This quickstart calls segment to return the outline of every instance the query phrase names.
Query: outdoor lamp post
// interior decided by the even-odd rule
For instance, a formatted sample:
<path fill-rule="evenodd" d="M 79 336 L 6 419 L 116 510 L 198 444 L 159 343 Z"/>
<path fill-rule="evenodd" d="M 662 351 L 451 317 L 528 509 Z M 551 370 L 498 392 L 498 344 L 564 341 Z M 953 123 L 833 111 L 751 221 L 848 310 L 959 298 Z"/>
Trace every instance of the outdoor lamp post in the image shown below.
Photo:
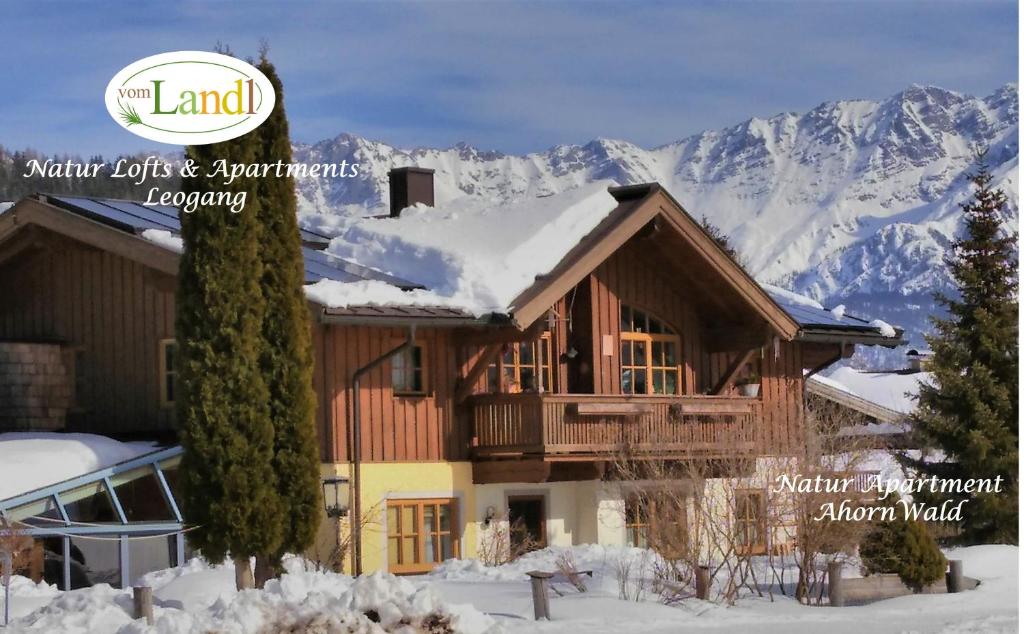
<path fill-rule="evenodd" d="M 330 476 L 322 480 L 324 502 L 326 513 L 328 517 L 335 518 L 339 518 L 347 516 L 350 508 L 350 492 L 349 481 L 347 478 L 338 476 Z"/>

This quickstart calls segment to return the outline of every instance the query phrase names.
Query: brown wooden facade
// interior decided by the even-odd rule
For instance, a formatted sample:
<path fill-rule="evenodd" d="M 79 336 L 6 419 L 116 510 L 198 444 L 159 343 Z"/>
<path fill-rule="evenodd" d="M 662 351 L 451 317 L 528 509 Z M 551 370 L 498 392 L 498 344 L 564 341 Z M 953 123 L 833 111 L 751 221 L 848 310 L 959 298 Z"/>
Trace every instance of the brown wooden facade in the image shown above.
<path fill-rule="evenodd" d="M 67 430 L 132 435 L 158 434 L 173 429 L 173 409 L 160 403 L 159 342 L 174 337 L 174 278 L 123 256 L 41 230 L 15 238 L 17 245 L 5 243 L 6 248 L 23 247 L 14 255 L 0 262 L 0 340 L 46 342 L 62 345 L 74 367 L 74 405 L 67 416 Z"/>
<path fill-rule="evenodd" d="M 519 315 L 538 316 L 532 324 L 433 326 L 416 328 L 416 342 L 423 351 L 424 390 L 418 394 L 394 394 L 388 362 L 364 376 L 359 394 L 351 394 L 354 371 L 403 342 L 409 330 L 403 325 L 332 323 L 323 317 L 322 307 L 311 305 L 319 431 L 324 462 L 349 462 L 354 458 L 350 442 L 353 398 L 359 398 L 362 424 L 360 458 L 367 462 L 420 461 L 599 461 L 627 446 L 663 458 L 740 449 L 765 453 L 793 453 L 802 446 L 803 371 L 835 357 L 836 345 L 799 343 L 781 317 L 765 316 L 764 299 L 731 278 L 721 276 L 708 262 L 706 236 L 691 244 L 653 220 L 672 202 L 666 197 L 622 204 L 621 222 L 636 224 L 581 277 L 565 285 L 560 295 L 532 294 L 552 301 L 545 311 L 524 307 Z M 51 341 L 73 350 L 77 362 L 76 403 L 66 429 L 120 435 L 173 434 L 173 408 L 161 403 L 160 343 L 174 336 L 174 266 L 177 256 L 127 233 L 90 226 L 58 226 L 41 210 L 37 225 L 14 227 L 11 213 L 0 216 L 0 340 Z M 678 388 L 675 394 L 623 395 L 620 316 L 623 304 L 654 316 L 678 337 Z M 546 328 L 550 342 L 551 386 L 542 392 L 491 393 L 482 360 L 493 360 L 519 341 L 539 339 Z M 759 396 L 742 397 L 732 384 L 745 367 L 754 367 L 762 377 Z M 597 232 L 617 236 L 621 224 Z M 717 266 L 732 266 L 716 251 Z"/>

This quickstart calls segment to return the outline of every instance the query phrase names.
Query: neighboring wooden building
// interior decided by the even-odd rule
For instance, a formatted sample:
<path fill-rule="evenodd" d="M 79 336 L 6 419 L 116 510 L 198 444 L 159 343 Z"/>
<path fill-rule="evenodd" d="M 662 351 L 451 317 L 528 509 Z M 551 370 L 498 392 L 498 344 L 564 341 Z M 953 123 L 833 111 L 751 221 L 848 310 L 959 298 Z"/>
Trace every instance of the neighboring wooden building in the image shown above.
<path fill-rule="evenodd" d="M 475 555 L 478 529 L 507 514 L 546 544 L 623 543 L 628 538 L 621 511 L 626 503 L 603 483 L 609 462 L 627 448 L 636 459 L 683 460 L 692 457 L 784 456 L 799 453 L 804 439 L 804 377 L 851 353 L 855 343 L 892 346 L 903 342 L 858 319 L 820 314 L 765 291 L 658 185 L 611 188 L 616 206 L 601 223 L 501 313 L 478 316 L 459 308 L 404 305 L 329 307 L 310 301 L 318 405 L 317 418 L 325 476 L 358 477 L 356 510 L 376 520 L 360 541 L 362 568 L 414 573 L 453 555 Z M 175 210 L 119 201 L 34 195 L 0 215 L 0 369 L 8 352 L 26 343 L 58 351 L 64 368 L 48 368 L 64 389 L 27 388 L 38 368 L 9 362 L 13 389 L 0 388 L 0 423 L 4 429 L 35 428 L 30 412 L 67 410 L 62 429 L 174 441 L 174 295 L 178 256 L 173 237 L 178 228 Z M 326 238 L 306 232 L 307 282 L 379 280 L 408 291 L 416 284 L 325 255 Z M 398 191 L 434 195 L 423 170 L 396 171 L 392 180 L 418 179 Z M 756 376 L 759 394 L 746 397 L 736 385 Z"/>

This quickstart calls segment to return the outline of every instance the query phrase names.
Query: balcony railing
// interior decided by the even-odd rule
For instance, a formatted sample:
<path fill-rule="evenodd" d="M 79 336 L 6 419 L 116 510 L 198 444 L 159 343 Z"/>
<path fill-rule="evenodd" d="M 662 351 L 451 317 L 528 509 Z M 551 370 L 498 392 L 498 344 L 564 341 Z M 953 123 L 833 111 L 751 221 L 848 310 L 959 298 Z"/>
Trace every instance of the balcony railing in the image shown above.
<path fill-rule="evenodd" d="M 702 396 L 635 396 L 521 393 L 473 395 L 470 399 L 474 434 L 473 450 L 476 457 L 495 457 L 521 455 L 616 455 L 624 452 L 665 455 L 727 455 L 754 450 L 762 403 L 758 398 Z"/>

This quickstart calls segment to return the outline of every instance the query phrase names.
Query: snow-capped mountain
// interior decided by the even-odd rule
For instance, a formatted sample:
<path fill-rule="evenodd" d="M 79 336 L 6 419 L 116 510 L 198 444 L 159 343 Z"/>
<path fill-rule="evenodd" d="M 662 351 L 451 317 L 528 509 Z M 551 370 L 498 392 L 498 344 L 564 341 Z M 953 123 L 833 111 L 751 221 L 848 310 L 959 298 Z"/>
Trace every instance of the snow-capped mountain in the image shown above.
<path fill-rule="evenodd" d="M 601 178 L 624 184 L 659 180 L 694 216 L 706 215 L 732 237 L 750 271 L 762 281 L 783 284 L 828 304 L 845 303 L 850 310 L 870 311 L 905 327 L 916 344 L 933 308 L 932 292 L 950 287 L 942 258 L 959 225 L 959 204 L 971 191 L 965 176 L 972 166 L 974 147 L 988 147 L 988 161 L 1010 199 L 1006 226 L 1015 230 L 1018 217 L 1018 88 L 1011 83 L 980 99 L 940 88 L 915 85 L 883 101 L 856 100 L 824 103 L 806 113 L 783 113 L 767 119 L 754 118 L 730 128 L 708 131 L 649 150 L 622 140 L 598 139 L 584 145 L 560 145 L 541 153 L 518 156 L 482 151 L 463 144 L 446 149 L 404 149 L 346 134 L 316 144 L 296 146 L 296 160 L 307 162 L 354 162 L 360 165 L 361 178 L 299 182 L 300 207 L 304 214 L 361 214 L 386 203 L 388 170 L 397 164 L 435 168 L 438 201 L 466 195 L 512 200 L 558 192 Z"/>

